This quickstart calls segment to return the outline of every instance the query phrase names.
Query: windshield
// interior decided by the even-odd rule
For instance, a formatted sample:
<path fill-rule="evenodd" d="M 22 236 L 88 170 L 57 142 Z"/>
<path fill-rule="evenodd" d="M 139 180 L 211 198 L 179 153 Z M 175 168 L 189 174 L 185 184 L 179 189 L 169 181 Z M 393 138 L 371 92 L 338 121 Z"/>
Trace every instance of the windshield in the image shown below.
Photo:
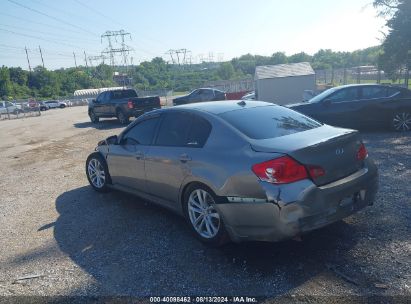
<path fill-rule="evenodd" d="M 315 103 L 320 102 L 333 93 L 338 89 L 335 88 L 330 88 L 315 96 L 308 101 L 310 103 Z"/>

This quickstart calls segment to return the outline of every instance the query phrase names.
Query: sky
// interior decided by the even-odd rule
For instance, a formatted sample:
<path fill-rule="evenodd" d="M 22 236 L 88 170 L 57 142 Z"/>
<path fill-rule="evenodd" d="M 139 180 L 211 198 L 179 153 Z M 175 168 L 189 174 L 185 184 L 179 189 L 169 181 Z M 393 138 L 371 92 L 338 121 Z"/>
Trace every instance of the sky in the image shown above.
<path fill-rule="evenodd" d="M 351 51 L 381 44 L 385 21 L 378 16 L 372 5 L 372 0 L 286 0 L 176 0 L 170 1 L 162 0 L 98 0 L 0 0 L 0 66 L 17 66 L 28 69 L 25 47 L 27 48 L 31 66 L 41 65 L 39 46 L 42 50 L 45 68 L 52 69 L 75 66 L 73 51 L 78 65 L 85 65 L 84 57 L 99 55 L 108 46 L 107 39 L 101 39 L 101 35 L 107 31 L 124 30 L 132 35 L 125 38 L 125 43 L 134 50 L 130 53 L 134 64 L 159 56 L 168 61 L 171 57 L 165 53 L 171 49 L 186 49 L 191 51 L 192 61 L 197 63 L 201 58 L 226 61 L 244 54 L 269 55 L 281 51 L 289 55 L 303 51 L 311 55 L 320 49 L 331 49 L 335 51 Z M 120 62 L 120 58 L 116 57 L 116 62 Z M 114 41 L 115 46 L 120 46 Z"/>

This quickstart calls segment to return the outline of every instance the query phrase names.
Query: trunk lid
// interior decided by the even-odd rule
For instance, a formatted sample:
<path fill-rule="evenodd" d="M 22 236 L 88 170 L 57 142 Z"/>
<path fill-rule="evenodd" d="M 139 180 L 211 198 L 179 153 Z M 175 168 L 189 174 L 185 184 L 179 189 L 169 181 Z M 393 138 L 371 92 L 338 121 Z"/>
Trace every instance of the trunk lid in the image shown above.
<path fill-rule="evenodd" d="M 274 152 L 287 154 L 305 166 L 319 166 L 325 170 L 325 174 L 314 179 L 315 184 L 322 185 L 332 182 L 347 176 L 359 170 L 363 165 L 363 161 L 357 159 L 357 153 L 361 145 L 361 140 L 359 136 L 358 131 L 327 126 L 323 125 L 321 127 L 280 137 L 258 140 L 251 140 L 251 148 L 257 152 Z"/>

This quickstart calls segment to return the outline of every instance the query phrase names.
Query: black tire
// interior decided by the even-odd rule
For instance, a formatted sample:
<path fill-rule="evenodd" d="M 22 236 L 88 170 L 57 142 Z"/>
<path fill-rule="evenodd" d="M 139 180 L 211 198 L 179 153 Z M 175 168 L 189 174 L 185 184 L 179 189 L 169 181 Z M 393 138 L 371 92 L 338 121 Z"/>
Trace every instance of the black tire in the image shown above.
<path fill-rule="evenodd" d="M 89 112 L 89 116 L 92 123 L 98 123 L 99 121 L 99 117 L 95 114 L 93 110 L 90 110 Z"/>
<path fill-rule="evenodd" d="M 204 191 L 208 193 L 214 202 L 217 202 L 217 197 L 212 190 L 208 187 L 202 184 L 198 183 L 193 183 L 187 187 L 183 196 L 183 208 L 184 214 L 189 226 L 195 237 L 205 244 L 212 247 L 217 247 L 221 246 L 230 241 L 230 239 L 226 231 L 221 215 L 219 215 L 217 210 L 213 208 L 213 213 L 217 213 L 219 217 L 219 222 L 218 229 L 214 236 L 210 237 L 206 237 L 200 234 L 194 225 L 190 217 L 189 210 L 189 202 L 190 196 L 198 190 Z M 212 207 L 213 203 L 208 205 Z"/>
<path fill-rule="evenodd" d="M 117 117 L 120 123 L 124 125 L 130 124 L 129 123 L 129 118 L 122 110 L 118 110 L 117 113 Z"/>
<path fill-rule="evenodd" d="M 401 110 L 397 112 L 392 116 L 391 124 L 391 128 L 395 131 L 399 132 L 410 131 L 411 129 L 411 112 L 406 110 Z"/>
<path fill-rule="evenodd" d="M 66 107 L 64 104 L 60 104 L 62 105 L 58 106 L 62 109 Z"/>
<path fill-rule="evenodd" d="M 110 177 L 107 164 L 103 156 L 98 152 L 93 152 L 95 153 L 90 154 L 87 159 L 86 162 L 86 166 L 85 166 L 87 178 L 90 184 L 93 188 L 96 191 L 104 193 L 110 191 L 110 189 L 107 185 L 107 184 L 111 184 L 111 177 Z M 90 163 L 93 162 L 94 160 L 94 165 L 96 165 L 95 161 L 97 161 L 99 165 L 100 163 L 99 169 L 104 172 L 104 182 L 100 185 L 94 181 L 92 177 L 90 176 L 92 173 L 89 167 Z"/>

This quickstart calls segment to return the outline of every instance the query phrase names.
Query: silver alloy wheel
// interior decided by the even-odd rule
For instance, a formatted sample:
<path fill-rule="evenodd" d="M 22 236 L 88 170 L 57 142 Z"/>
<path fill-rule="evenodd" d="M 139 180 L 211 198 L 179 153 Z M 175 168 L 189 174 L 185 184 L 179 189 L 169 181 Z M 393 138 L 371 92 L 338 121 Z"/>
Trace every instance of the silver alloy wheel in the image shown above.
<path fill-rule="evenodd" d="M 215 237 L 218 233 L 220 229 L 220 217 L 219 215 L 213 206 L 215 203 L 213 197 L 206 191 L 202 189 L 195 189 L 190 195 L 188 201 L 188 212 L 190 221 L 192 225 L 198 234 L 203 237 L 209 239 Z"/>
<path fill-rule="evenodd" d="M 98 159 L 94 158 L 92 158 L 89 163 L 88 166 L 88 174 L 91 181 L 93 185 L 97 188 L 102 188 L 105 184 L 105 173 L 103 165 L 102 165 Z"/>
<path fill-rule="evenodd" d="M 398 131 L 407 131 L 411 130 L 411 114 L 406 112 L 396 113 L 393 119 L 393 124 L 394 128 Z"/>

